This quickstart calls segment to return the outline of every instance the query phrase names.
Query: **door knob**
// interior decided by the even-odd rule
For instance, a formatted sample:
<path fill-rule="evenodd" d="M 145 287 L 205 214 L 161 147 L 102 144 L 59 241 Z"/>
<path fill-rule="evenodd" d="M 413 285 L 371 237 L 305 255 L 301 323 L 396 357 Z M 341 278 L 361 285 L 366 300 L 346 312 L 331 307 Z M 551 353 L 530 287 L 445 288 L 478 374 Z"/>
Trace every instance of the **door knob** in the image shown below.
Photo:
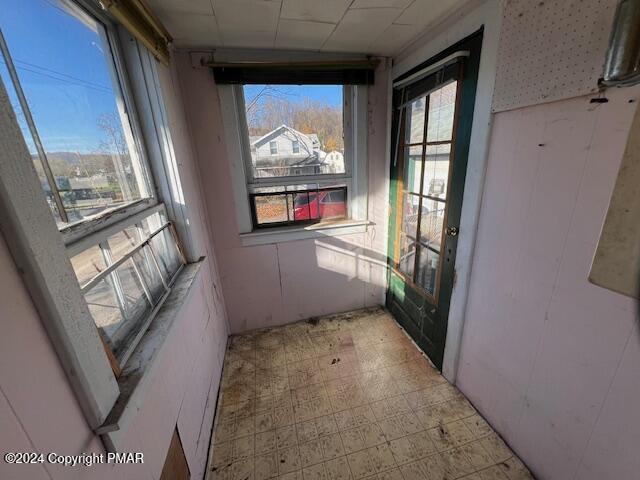
<path fill-rule="evenodd" d="M 459 231 L 457 227 L 447 227 L 445 231 L 447 235 L 454 237 L 457 236 Z"/>

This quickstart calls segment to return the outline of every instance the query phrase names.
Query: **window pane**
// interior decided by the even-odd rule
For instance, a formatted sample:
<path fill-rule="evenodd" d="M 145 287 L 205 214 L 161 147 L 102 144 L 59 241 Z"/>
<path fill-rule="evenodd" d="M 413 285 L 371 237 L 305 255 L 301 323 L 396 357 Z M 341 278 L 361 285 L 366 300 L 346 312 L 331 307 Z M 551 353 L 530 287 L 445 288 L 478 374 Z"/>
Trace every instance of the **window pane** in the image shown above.
<path fill-rule="evenodd" d="M 315 185 L 303 185 L 305 186 L 266 187 L 254 189 L 254 193 L 271 193 L 267 195 L 255 195 L 251 198 L 255 205 L 257 225 L 264 225 L 282 223 L 293 223 L 302 222 L 307 223 L 314 220 L 335 220 L 347 217 L 348 212 L 346 187 L 319 187 Z"/>
<path fill-rule="evenodd" d="M 413 278 L 414 267 L 415 261 L 415 249 L 416 245 L 415 241 L 411 239 L 401 232 L 400 237 L 400 247 L 399 270 L 407 275 L 408 277 Z"/>
<path fill-rule="evenodd" d="M 130 344 L 131 338 L 139 332 L 152 307 L 145 295 L 143 288 L 130 259 L 120 266 L 114 272 L 84 295 L 90 310 L 96 324 L 101 330 L 105 339 L 117 358 L 121 358 L 123 353 Z"/>
<path fill-rule="evenodd" d="M 267 195 L 255 196 L 254 198 L 256 213 L 257 223 L 260 224 L 287 222 L 289 218 L 287 208 L 287 194 L 276 194 L 274 195 Z"/>
<path fill-rule="evenodd" d="M 174 239 L 168 228 L 167 228 L 152 238 L 150 242 L 151 247 L 156 255 L 160 268 L 166 281 L 169 282 L 174 276 L 182 264 L 182 260 Z"/>
<path fill-rule="evenodd" d="M 419 251 L 419 260 L 418 271 L 416 277 L 416 283 L 433 296 L 436 294 L 436 276 L 439 259 L 439 255 L 433 252 L 424 246 L 420 246 Z"/>
<path fill-rule="evenodd" d="M 451 144 L 443 144 L 441 145 L 428 145 L 425 160 L 425 171 L 423 183 L 423 195 L 427 195 L 443 199 L 446 199 L 450 165 L 450 154 Z"/>
<path fill-rule="evenodd" d="M 128 320 L 135 321 L 150 311 L 151 306 L 145 295 L 143 286 L 140 279 L 136 273 L 132 259 L 129 259 L 116 269 L 114 275 L 116 275 L 121 285 L 125 302 L 125 314 Z"/>
<path fill-rule="evenodd" d="M 291 176 L 345 173 L 343 129 L 343 85 L 244 85 L 245 105 L 254 178 L 285 177 Z"/>
<path fill-rule="evenodd" d="M 420 185 L 422 166 L 422 154 L 424 146 L 416 146 L 408 147 L 404 148 L 405 154 L 404 173 L 403 171 L 404 190 L 409 192 L 420 193 Z"/>
<path fill-rule="evenodd" d="M 104 26 L 71 2 L 59 0 L 23 0 L 0 10 L 0 25 L 5 37 L 49 164 L 55 178 L 56 185 L 50 185 L 42 174 L 42 165 L 35 164 L 43 182 L 43 186 L 51 205 L 53 187 L 59 191 L 70 222 L 75 222 L 108 209 L 148 196 L 146 177 L 136 150 L 111 56 L 111 47 Z M 19 121 L 34 162 L 38 155 L 23 115 Z M 0 71 L 4 85 L 12 85 L 4 61 Z M 12 91 L 12 103 L 17 106 L 16 93 Z"/>
<path fill-rule="evenodd" d="M 293 218 L 296 220 L 311 220 L 320 218 L 320 213 L 318 196 L 318 192 L 310 191 L 293 194 L 294 210 Z"/>
<path fill-rule="evenodd" d="M 421 97 L 411 103 L 407 108 L 407 123 L 405 132 L 406 139 L 406 143 L 422 143 L 424 136 L 425 106 L 425 101 L 426 97 Z"/>
<path fill-rule="evenodd" d="M 345 218 L 347 214 L 346 199 L 346 189 L 338 189 L 334 190 L 321 190 L 318 194 L 319 201 L 318 206 L 318 216 L 322 219 L 334 219 Z"/>
<path fill-rule="evenodd" d="M 132 257 L 132 260 L 149 291 L 153 303 L 156 304 L 164 294 L 165 290 L 160 274 L 155 266 L 150 249 L 147 247 L 143 247 L 140 251 L 135 253 Z"/>
<path fill-rule="evenodd" d="M 142 241 L 142 237 L 135 226 L 130 226 L 109 237 L 108 242 L 111 252 L 113 262 L 118 260 L 133 249 L 137 245 Z"/>
<path fill-rule="evenodd" d="M 146 237 L 158 229 L 166 223 L 166 218 L 163 212 L 159 212 L 145 218 L 141 223 L 143 234 Z"/>
<path fill-rule="evenodd" d="M 442 202 L 423 198 L 420 227 L 420 238 L 421 242 L 440 252 L 440 249 L 445 212 L 446 203 Z"/>
<path fill-rule="evenodd" d="M 4 85 L 11 103 L 26 144 L 30 152 L 33 163 L 50 209 L 58 226 L 62 226 L 63 224 L 58 211 L 50 185 L 44 171 L 43 163 L 35 152 L 35 144 L 32 136 L 25 119 L 25 114 L 20 104 L 15 90 L 10 80 L 9 73 L 2 52 L 0 52 L 0 78 Z"/>
<path fill-rule="evenodd" d="M 427 141 L 430 142 L 451 140 L 454 120 L 457 82 L 452 82 L 430 94 L 427 134 Z"/>
<path fill-rule="evenodd" d="M 71 258 L 71 262 L 80 285 L 83 286 L 90 280 L 106 268 L 105 260 L 100 247 L 96 245 Z"/>
<path fill-rule="evenodd" d="M 417 226 L 419 206 L 419 196 L 411 194 L 405 193 L 402 212 L 402 232 L 414 239 L 417 239 Z"/>
<path fill-rule="evenodd" d="M 101 330 L 107 343 L 114 351 L 114 346 L 111 339 L 122 326 L 124 317 L 122 310 L 114 289 L 112 275 L 101 281 L 88 292 L 84 295 L 91 314 L 97 327 Z"/>

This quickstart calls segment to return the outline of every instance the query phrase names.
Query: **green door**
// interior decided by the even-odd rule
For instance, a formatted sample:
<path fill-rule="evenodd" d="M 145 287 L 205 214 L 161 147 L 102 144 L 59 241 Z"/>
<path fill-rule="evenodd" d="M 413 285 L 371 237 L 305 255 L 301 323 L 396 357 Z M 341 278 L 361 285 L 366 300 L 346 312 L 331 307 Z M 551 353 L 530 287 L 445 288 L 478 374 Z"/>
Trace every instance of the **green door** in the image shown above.
<path fill-rule="evenodd" d="M 420 71 L 433 64 L 442 65 L 425 76 L 409 72 L 402 77 L 417 79 L 411 83 L 399 82 L 393 93 L 392 156 L 390 177 L 389 270 L 389 286 L 387 294 L 387 307 L 434 363 L 438 369 L 442 369 L 450 299 L 455 279 L 455 260 L 458 237 L 467 233 L 459 230 L 459 225 L 469 147 L 482 35 L 480 31 L 415 69 Z"/>

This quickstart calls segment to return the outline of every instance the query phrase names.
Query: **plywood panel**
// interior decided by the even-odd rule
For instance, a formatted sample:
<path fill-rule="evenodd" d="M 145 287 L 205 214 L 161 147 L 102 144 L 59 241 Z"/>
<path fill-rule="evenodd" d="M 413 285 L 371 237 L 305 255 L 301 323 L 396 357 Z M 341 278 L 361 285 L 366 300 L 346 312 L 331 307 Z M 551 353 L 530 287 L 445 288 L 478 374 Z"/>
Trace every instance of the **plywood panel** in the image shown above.
<path fill-rule="evenodd" d="M 492 111 L 501 111 L 588 94 L 598 90 L 598 80 L 602 75 L 605 53 L 617 0 L 551 0 L 547 1 L 509 0 L 504 8 Z"/>

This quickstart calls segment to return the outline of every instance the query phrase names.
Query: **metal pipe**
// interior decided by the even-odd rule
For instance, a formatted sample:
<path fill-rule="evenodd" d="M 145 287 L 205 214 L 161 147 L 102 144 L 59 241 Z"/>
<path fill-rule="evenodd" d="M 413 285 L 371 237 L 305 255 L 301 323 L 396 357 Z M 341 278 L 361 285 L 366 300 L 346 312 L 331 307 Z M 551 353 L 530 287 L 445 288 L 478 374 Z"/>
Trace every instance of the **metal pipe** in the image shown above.
<path fill-rule="evenodd" d="M 640 0 L 621 0 L 617 7 L 607 52 L 602 84 L 607 86 L 618 85 L 629 85 L 640 82 L 640 27 Z"/>
<path fill-rule="evenodd" d="M 65 223 L 69 222 L 67 214 L 55 182 L 55 178 L 51 169 L 43 146 L 25 96 L 23 91 L 11 56 L 3 34 L 2 29 L 0 29 L 0 50 L 5 60 L 5 62 L 20 104 L 25 116 L 25 118 L 43 166 L 43 169 L 51 190 L 61 220 Z"/>

